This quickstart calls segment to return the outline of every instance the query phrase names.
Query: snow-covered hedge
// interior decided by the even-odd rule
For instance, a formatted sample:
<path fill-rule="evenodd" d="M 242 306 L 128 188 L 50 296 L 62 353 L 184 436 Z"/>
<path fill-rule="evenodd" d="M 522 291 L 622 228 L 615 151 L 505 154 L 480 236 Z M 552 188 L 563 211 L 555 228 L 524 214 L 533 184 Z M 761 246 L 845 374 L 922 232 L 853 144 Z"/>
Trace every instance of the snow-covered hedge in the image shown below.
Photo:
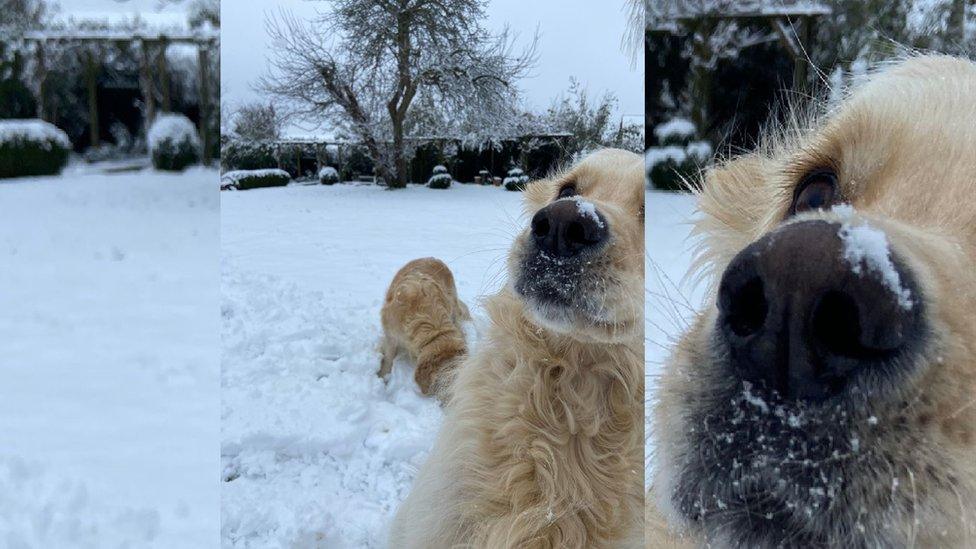
<path fill-rule="evenodd" d="M 66 134 L 54 125 L 38 119 L 12 119 L 10 120 L 0 120 L 0 178 L 6 178 L 26 176 L 54 175 L 59 174 L 67 162 L 71 147 L 70 141 Z"/>
<path fill-rule="evenodd" d="M 511 191 L 520 191 L 524 189 L 530 178 L 519 168 L 513 168 L 508 171 L 507 177 L 504 179 L 503 184 L 505 189 Z"/>
<path fill-rule="evenodd" d="M 201 157 L 201 145 L 196 127 L 188 118 L 183 115 L 174 113 L 164 113 L 157 116 L 153 122 L 147 134 L 148 145 L 153 165 L 157 170 L 180 171 L 191 165 L 198 163 Z"/>
<path fill-rule="evenodd" d="M 428 181 L 427 186 L 433 189 L 448 189 L 454 180 L 444 165 L 438 165 L 433 168 L 433 173 Z"/>
<path fill-rule="evenodd" d="M 675 146 L 653 147 L 648 149 L 645 154 L 645 169 L 654 188 L 665 190 L 686 190 L 685 180 L 690 180 L 697 176 L 699 171 L 708 161 L 711 157 L 712 151 L 710 144 L 704 141 L 694 141 L 685 146 Z"/>
<path fill-rule="evenodd" d="M 318 174 L 318 178 L 321 184 L 327 185 L 331 185 L 337 183 L 340 179 L 338 171 L 333 167 L 327 166 L 322 168 L 321 168 Z"/>
<path fill-rule="evenodd" d="M 245 190 L 266 187 L 285 186 L 291 181 L 291 177 L 286 171 L 279 169 L 264 169 L 260 170 L 238 170 L 225 173 L 221 177 L 221 190 Z"/>
<path fill-rule="evenodd" d="M 245 170 L 268 169 L 278 167 L 278 162 L 275 153 L 275 148 L 272 143 L 264 142 L 251 143 L 232 139 L 225 142 L 221 148 L 221 163 L 227 170 Z"/>

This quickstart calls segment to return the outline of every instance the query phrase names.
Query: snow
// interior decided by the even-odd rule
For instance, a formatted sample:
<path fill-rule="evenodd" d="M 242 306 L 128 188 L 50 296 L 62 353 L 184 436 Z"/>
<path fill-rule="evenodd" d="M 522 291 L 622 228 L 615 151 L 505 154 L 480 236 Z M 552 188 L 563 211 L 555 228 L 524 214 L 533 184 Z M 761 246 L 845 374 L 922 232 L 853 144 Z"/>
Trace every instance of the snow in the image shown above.
<path fill-rule="evenodd" d="M 706 141 L 695 141 L 689 143 L 686 148 L 687 154 L 701 161 L 708 160 L 712 155 L 712 148 L 710 143 Z"/>
<path fill-rule="evenodd" d="M 658 140 L 661 141 L 669 137 L 689 137 L 693 136 L 696 130 L 694 125 L 690 120 L 682 118 L 675 118 L 667 122 L 657 125 L 653 131 Z"/>
<path fill-rule="evenodd" d="M 685 277 L 692 262 L 693 241 L 690 236 L 691 222 L 696 216 L 695 200 L 692 195 L 648 190 L 645 197 L 646 213 L 645 239 L 647 252 L 645 272 L 646 297 L 645 304 L 645 359 L 646 365 L 645 406 L 646 460 L 649 468 L 653 448 L 651 441 L 654 399 L 658 380 L 672 346 L 687 327 L 690 320 L 703 304 L 705 286 Z M 651 476 L 648 468 L 644 477 L 649 481 Z"/>
<path fill-rule="evenodd" d="M 104 174 L 101 166 L 68 166 L 63 177 L 23 178 L 0 185 L 0 331 L 0 372 L 0 546 L 11 547 L 213 547 L 219 538 L 214 516 L 219 500 L 217 441 L 219 434 L 218 357 L 213 335 L 218 330 L 217 257 L 219 246 L 217 172 L 196 168 L 177 175 L 146 171 Z"/>
<path fill-rule="evenodd" d="M 598 227 L 602 228 L 604 227 L 604 223 L 598 215 L 594 204 L 584 199 L 583 197 L 577 195 L 567 199 L 576 201 L 578 213 L 583 216 L 591 219 L 596 223 Z"/>
<path fill-rule="evenodd" d="M 460 185 L 445 193 L 414 185 L 393 192 L 374 185 L 339 184 L 331 186 L 291 186 L 223 194 L 221 203 L 223 352 L 222 395 L 222 540 L 224 547 L 385 547 L 386 529 L 432 444 L 442 418 L 436 401 L 422 396 L 413 380 L 412 366 L 398 358 L 388 386 L 375 375 L 379 367 L 380 309 L 386 289 L 395 272 L 410 259 L 432 255 L 445 261 L 455 275 L 460 298 L 469 306 L 477 322 L 485 322 L 478 297 L 493 294 L 505 279 L 505 256 L 514 236 L 523 225 L 521 195 L 495 187 Z"/>
<path fill-rule="evenodd" d="M 163 113 L 158 115 L 152 124 L 147 134 L 147 139 L 150 151 L 154 151 L 164 142 L 169 142 L 173 144 L 177 144 L 188 140 L 196 149 L 201 146 L 196 127 L 186 116 L 176 113 Z"/>
<path fill-rule="evenodd" d="M 884 286 L 896 296 L 900 307 L 906 310 L 913 309 L 913 300 L 910 290 L 902 286 L 900 275 L 893 262 L 886 234 L 881 230 L 871 226 L 866 222 L 858 223 L 852 219 L 853 208 L 846 206 L 832 209 L 845 219 L 838 232 L 843 244 L 844 259 L 850 264 L 853 273 L 859 275 L 866 269 L 879 275 Z"/>
<path fill-rule="evenodd" d="M 220 180 L 236 183 L 241 179 L 247 177 L 263 177 L 271 175 L 286 177 L 290 179 L 291 177 L 287 171 L 281 169 L 274 168 L 270 169 L 246 170 L 235 170 L 224 173 L 220 176 Z"/>
<path fill-rule="evenodd" d="M 337 170 L 333 167 L 329 166 L 325 166 L 320 170 L 318 175 L 319 179 L 326 178 L 334 178 L 338 180 L 339 175 Z M 282 169 L 277 171 L 283 171 Z"/>
<path fill-rule="evenodd" d="M 668 160 L 672 160 L 677 164 L 684 162 L 687 157 L 687 154 L 684 147 L 676 146 L 668 146 L 664 147 L 651 147 L 645 151 L 645 169 L 649 171 L 654 166 Z"/>
<path fill-rule="evenodd" d="M 66 133 L 52 124 L 38 119 L 9 119 L 0 121 L 0 144 L 9 143 L 16 141 L 29 141 L 44 144 L 48 149 L 53 143 L 65 149 L 71 149 L 71 143 Z"/>

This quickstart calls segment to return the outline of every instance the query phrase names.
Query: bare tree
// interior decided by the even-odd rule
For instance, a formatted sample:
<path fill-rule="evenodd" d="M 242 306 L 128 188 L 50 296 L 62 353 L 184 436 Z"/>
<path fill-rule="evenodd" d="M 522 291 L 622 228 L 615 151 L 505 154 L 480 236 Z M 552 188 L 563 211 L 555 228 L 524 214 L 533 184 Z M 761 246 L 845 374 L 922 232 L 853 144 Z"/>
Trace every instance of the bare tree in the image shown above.
<path fill-rule="evenodd" d="M 283 120 L 272 103 L 264 104 L 252 102 L 239 106 L 232 116 L 232 133 L 237 137 L 246 141 L 267 141 L 279 138 L 283 125 Z"/>
<path fill-rule="evenodd" d="M 414 101 L 423 94 L 434 104 L 467 120 L 489 120 L 492 115 L 502 116 L 512 112 L 519 101 L 518 80 L 527 76 L 536 59 L 536 38 L 524 50 L 516 51 L 514 37 L 506 30 L 494 35 L 479 25 L 484 16 L 485 0 L 330 0 L 330 9 L 316 20 L 306 23 L 285 12 L 268 18 L 267 28 L 273 44 L 270 73 L 260 80 L 259 88 L 288 101 L 297 114 L 335 121 L 362 141 L 376 165 L 377 174 L 392 188 L 404 187 L 407 181 L 406 130 Z"/>

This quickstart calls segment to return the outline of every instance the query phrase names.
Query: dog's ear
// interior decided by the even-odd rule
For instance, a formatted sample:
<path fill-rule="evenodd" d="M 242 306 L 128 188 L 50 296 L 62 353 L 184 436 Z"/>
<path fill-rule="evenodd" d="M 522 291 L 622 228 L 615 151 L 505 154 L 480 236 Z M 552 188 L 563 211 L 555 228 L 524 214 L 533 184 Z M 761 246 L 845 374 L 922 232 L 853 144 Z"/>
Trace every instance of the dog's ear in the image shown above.
<path fill-rule="evenodd" d="M 695 220 L 692 233 L 697 240 L 695 259 L 690 271 L 700 273 L 699 278 L 711 284 L 715 283 L 715 275 L 722 272 L 726 266 L 737 253 L 775 224 L 775 216 L 779 209 L 780 186 L 775 179 L 776 170 L 770 158 L 754 153 L 716 164 L 704 172 L 700 183 L 694 190 L 698 199 L 698 206 L 701 216 Z"/>

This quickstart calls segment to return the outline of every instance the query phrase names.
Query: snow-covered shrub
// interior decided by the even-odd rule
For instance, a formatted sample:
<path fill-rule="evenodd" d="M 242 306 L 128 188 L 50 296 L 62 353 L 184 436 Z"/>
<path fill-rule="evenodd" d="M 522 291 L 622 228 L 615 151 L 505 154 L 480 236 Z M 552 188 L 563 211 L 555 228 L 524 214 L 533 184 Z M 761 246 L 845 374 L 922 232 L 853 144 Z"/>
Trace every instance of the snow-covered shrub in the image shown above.
<path fill-rule="evenodd" d="M 339 176 L 338 172 L 335 168 L 330 166 L 326 166 L 321 169 L 318 174 L 318 178 L 320 183 L 326 185 L 331 185 L 339 182 Z"/>
<path fill-rule="evenodd" d="M 38 119 L 13 119 L 9 120 L 0 120 L 0 178 L 59 174 L 67 162 L 71 147 L 70 141 L 66 134 L 54 125 Z"/>
<path fill-rule="evenodd" d="M 487 169 L 483 169 L 478 172 L 478 176 L 482 185 L 492 185 L 492 175 Z"/>
<path fill-rule="evenodd" d="M 710 144 L 704 141 L 694 141 L 685 146 L 675 146 L 653 147 L 648 149 L 645 154 L 645 168 L 651 184 L 655 188 L 665 190 L 687 190 L 684 181 L 696 177 L 699 171 L 709 160 L 712 152 Z"/>
<path fill-rule="evenodd" d="M 245 190 L 266 187 L 285 186 L 291 181 L 291 177 L 289 173 L 280 169 L 264 169 L 260 170 L 238 170 L 224 173 L 221 177 L 221 190 Z"/>
<path fill-rule="evenodd" d="M 153 122 L 147 134 L 148 146 L 154 169 L 170 171 L 181 171 L 191 165 L 199 162 L 201 157 L 201 145 L 197 130 L 193 123 L 184 115 L 173 113 L 164 113 L 157 116 Z"/>
<path fill-rule="evenodd" d="M 433 189 L 445 189 L 449 188 L 453 180 L 446 167 L 442 165 L 438 165 L 433 168 L 433 173 L 428 181 L 427 186 Z"/>
<path fill-rule="evenodd" d="M 507 177 L 504 179 L 503 184 L 505 189 L 511 191 L 520 191 L 524 189 L 530 178 L 519 168 L 515 167 L 508 171 Z"/>
<path fill-rule="evenodd" d="M 696 129 L 693 123 L 689 120 L 682 118 L 676 118 L 655 127 L 654 134 L 658 141 L 659 145 L 663 147 L 685 145 L 689 143 L 694 137 Z"/>
<path fill-rule="evenodd" d="M 268 169 L 277 167 L 278 161 L 275 155 L 275 149 L 273 144 L 269 142 L 248 142 L 231 139 L 224 142 L 221 148 L 221 165 L 228 170 L 245 170 Z"/>

